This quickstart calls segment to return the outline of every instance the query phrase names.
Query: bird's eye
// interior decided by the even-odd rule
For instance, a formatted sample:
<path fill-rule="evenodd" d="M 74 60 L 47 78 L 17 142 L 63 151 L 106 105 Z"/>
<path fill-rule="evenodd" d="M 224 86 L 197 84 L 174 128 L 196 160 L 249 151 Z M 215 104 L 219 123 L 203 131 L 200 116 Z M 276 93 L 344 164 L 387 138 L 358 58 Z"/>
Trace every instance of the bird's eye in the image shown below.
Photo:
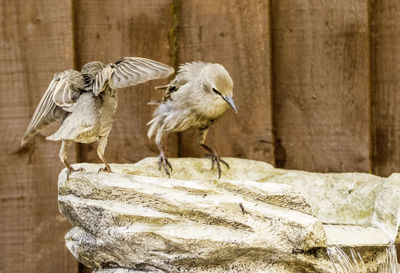
<path fill-rule="evenodd" d="M 223 95 L 219 92 L 219 91 L 214 88 L 212 88 L 213 92 L 221 96 Z"/>

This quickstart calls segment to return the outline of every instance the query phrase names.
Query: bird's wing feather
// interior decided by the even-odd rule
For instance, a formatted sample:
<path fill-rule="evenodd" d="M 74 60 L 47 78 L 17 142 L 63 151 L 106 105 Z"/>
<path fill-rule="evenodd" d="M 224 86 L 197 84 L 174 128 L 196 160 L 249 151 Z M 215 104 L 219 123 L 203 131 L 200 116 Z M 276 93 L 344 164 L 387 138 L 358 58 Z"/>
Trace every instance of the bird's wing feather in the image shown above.
<path fill-rule="evenodd" d="M 53 95 L 52 99 L 56 105 L 62 108 L 66 111 L 70 111 L 71 108 L 75 103 L 78 99 L 82 91 L 82 90 L 86 88 L 85 82 L 80 72 L 70 69 L 58 74 L 53 81 L 56 81 L 53 90 L 52 88 Z"/>
<path fill-rule="evenodd" d="M 195 80 L 199 75 L 201 71 L 208 63 L 204 63 L 204 62 L 199 61 L 197 62 L 187 63 L 180 66 L 178 72 L 176 76 L 169 84 L 167 88 L 166 93 L 162 100 L 160 101 L 164 102 L 170 99 L 171 94 L 179 90 L 181 86 L 185 85 L 189 80 Z"/>
<path fill-rule="evenodd" d="M 184 64 L 179 67 L 178 75 L 181 75 L 181 77 L 186 79 L 187 80 L 191 79 L 195 79 L 200 76 L 199 75 L 201 71 L 206 65 L 211 64 L 209 63 L 202 62 L 200 61 L 196 61 L 198 62 L 186 63 Z"/>
<path fill-rule="evenodd" d="M 74 70 L 68 70 L 56 74 L 41 99 L 35 111 L 21 142 L 21 145 L 25 144 L 28 140 L 52 122 L 65 116 L 67 112 L 71 111 L 71 108 L 78 99 L 80 94 L 80 90 L 84 89 L 85 84 L 80 73 Z"/>
<path fill-rule="evenodd" d="M 123 88 L 131 86 L 151 80 L 167 77 L 174 73 L 174 69 L 169 66 L 149 59 L 137 57 L 125 57 L 113 64 L 109 64 L 98 73 L 95 76 L 92 88 L 94 94 L 97 95 L 104 90 L 108 86 L 114 89 Z"/>

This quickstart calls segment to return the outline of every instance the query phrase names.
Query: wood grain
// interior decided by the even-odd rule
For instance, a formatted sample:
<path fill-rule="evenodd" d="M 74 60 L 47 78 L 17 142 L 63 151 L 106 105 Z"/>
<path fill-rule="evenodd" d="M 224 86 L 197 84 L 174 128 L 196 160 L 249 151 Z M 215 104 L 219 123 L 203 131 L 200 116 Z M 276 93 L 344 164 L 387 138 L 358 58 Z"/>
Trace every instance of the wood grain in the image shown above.
<path fill-rule="evenodd" d="M 221 156 L 233 156 L 261 160 L 273 163 L 274 159 L 271 108 L 270 46 L 269 37 L 269 8 L 268 1 L 234 1 L 195 0 L 191 1 L 177 1 L 178 22 L 177 33 L 177 62 L 182 63 L 196 61 L 214 62 L 222 64 L 229 72 L 234 82 L 234 97 L 238 112 L 237 116 L 233 111 L 230 111 L 210 129 L 206 143 L 217 150 Z M 180 144 L 180 156 L 202 156 L 204 152 L 197 143 L 197 131 L 181 133 Z"/>
<path fill-rule="evenodd" d="M 206 142 L 223 156 L 245 157 L 275 163 L 279 167 L 318 171 L 370 171 L 383 176 L 400 171 L 400 100 L 398 92 L 400 85 L 400 3 L 395 0 L 303 0 L 220 0 L 90 0 L 42 0 L 22 1 L 0 0 L 0 84 L 2 97 L 0 101 L 0 217 L 0 272 L 78 272 L 78 266 L 64 246 L 64 234 L 70 227 L 65 218 L 58 214 L 56 179 L 63 166 L 58 158 L 59 143 L 45 141 L 43 137 L 55 131 L 57 124 L 44 131 L 22 152 L 13 154 L 43 93 L 47 87 L 54 73 L 74 67 L 80 69 L 88 61 L 99 60 L 105 63 L 114 62 L 123 56 L 142 56 L 173 65 L 198 60 L 222 63 L 234 79 L 234 98 L 239 111 L 237 115 L 230 111 L 210 131 Z M 159 80 L 119 91 L 119 104 L 106 151 L 106 158 L 111 162 L 133 162 L 148 156 L 156 156 L 158 151 L 153 142 L 147 139 L 147 122 L 151 119 L 153 108 L 146 102 L 162 97 L 162 93 L 152 88 L 169 80 Z M 205 153 L 196 142 L 196 132 L 192 131 L 170 136 L 168 156 L 201 156 Z M 96 153 L 96 144 L 77 146 L 78 154 L 71 148 L 68 155 L 71 161 L 99 162 Z"/>
<path fill-rule="evenodd" d="M 127 0 L 109 1 L 105 0 L 85 1 L 77 0 L 75 4 L 75 28 L 77 55 L 77 61 L 79 69 L 86 63 L 94 60 L 98 60 L 107 63 L 114 62 L 125 56 L 138 56 L 148 58 L 168 64 L 172 64 L 169 54 L 169 41 L 168 36 L 173 24 L 170 8 L 172 0 L 149 0 L 131 1 Z M 105 153 L 106 159 L 110 162 L 120 163 L 137 161 L 147 156 L 158 156 L 158 151 L 153 142 L 147 139 L 147 122 L 151 119 L 154 108 L 146 104 L 150 101 L 163 96 L 162 92 L 154 90 L 154 86 L 166 84 L 169 80 L 157 80 L 118 91 L 119 100 L 117 110 Z M 80 160 L 87 162 L 100 162 L 96 153 L 97 144 L 85 145 L 81 144 Z M 177 156 L 177 137 L 170 139 L 169 154 Z"/>
<path fill-rule="evenodd" d="M 38 0 L 34 1 L 0 1 L 0 88 L 1 92 L 0 109 L 0 215 L 0 272 L 24 273 L 29 272 L 77 272 L 79 267 L 65 247 L 64 236 L 70 225 L 58 212 L 57 199 L 57 177 L 63 166 L 58 158 L 59 143 L 45 142 L 43 136 L 52 132 L 54 126 L 40 134 L 28 147 L 25 153 L 11 154 L 17 149 L 31 117 L 41 97 L 55 73 L 73 66 L 73 57 L 71 4 L 69 0 L 58 1 L 56 6 L 51 0 Z M 74 158 L 74 151 L 70 151 L 70 157 Z"/>
<path fill-rule="evenodd" d="M 272 53 L 274 97 L 274 125 L 276 141 L 276 160 L 279 167 L 327 172 L 356 171 L 370 171 L 369 90 L 369 62 L 368 1 L 360 0 L 351 1 L 343 0 L 313 0 L 307 1 L 285 0 L 272 0 Z"/>
<path fill-rule="evenodd" d="M 400 27 L 399 23 L 400 17 L 400 2 L 393 0 L 385 0 L 379 1 L 373 0 L 371 8 L 371 54 L 372 60 L 371 64 L 372 100 L 372 105 L 373 123 L 372 127 L 373 137 L 373 172 L 378 175 L 387 176 L 394 172 L 400 172 L 400 107 L 400 96 L 399 92 L 400 86 Z"/>

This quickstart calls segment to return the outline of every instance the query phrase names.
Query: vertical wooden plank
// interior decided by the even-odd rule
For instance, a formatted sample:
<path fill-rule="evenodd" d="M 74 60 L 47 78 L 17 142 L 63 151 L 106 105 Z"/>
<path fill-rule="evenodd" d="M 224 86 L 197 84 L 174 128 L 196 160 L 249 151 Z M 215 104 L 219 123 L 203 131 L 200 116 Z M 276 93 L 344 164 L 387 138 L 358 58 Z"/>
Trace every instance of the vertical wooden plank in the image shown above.
<path fill-rule="evenodd" d="M 309 0 L 305 1 L 287 0 L 272 0 L 272 36 L 274 99 L 274 124 L 276 143 L 276 158 L 278 167 L 301 169 L 313 171 L 370 171 L 369 97 L 369 44 L 368 21 L 368 1 L 364 0 L 349 1 L 345 0 Z"/>
<path fill-rule="evenodd" d="M 59 143 L 45 142 L 43 135 L 51 132 L 51 129 L 36 138 L 35 142 L 29 146 L 29 154 L 11 155 L 12 151 L 18 148 L 21 138 L 41 97 L 55 73 L 73 67 L 73 50 L 71 10 L 71 0 L 58 1 L 56 5 L 52 0 L 20 1 L 10 1 L 2 0 L 0 4 L 0 87 L 1 92 L 0 107 L 0 222 L 0 271 L 17 273 L 21 272 L 77 272 L 78 267 L 72 256 L 65 247 L 64 236 L 70 226 L 66 219 L 59 214 L 57 203 L 57 175 L 63 167 L 58 158 Z"/>
<path fill-rule="evenodd" d="M 373 172 L 378 175 L 387 176 L 394 172 L 400 172 L 400 96 L 399 92 L 400 86 L 400 2 L 395 0 L 383 0 L 379 1 L 373 0 L 371 8 L 371 53 L 372 61 L 371 65 L 372 87 L 372 98 L 373 124 L 372 128 L 373 136 Z"/>
<path fill-rule="evenodd" d="M 178 12 L 179 10 L 177 34 L 178 47 L 177 52 L 177 59 L 179 63 L 195 61 L 215 62 L 223 64 L 230 74 L 234 82 L 234 96 L 238 111 L 237 116 L 233 111 L 229 111 L 210 131 L 207 140 L 210 146 L 215 148 L 222 156 L 244 157 L 273 163 L 274 159 L 271 108 L 270 48 L 269 29 L 269 2 L 260 0 L 252 1 L 235 1 L 194 0 L 190 1 L 179 1 Z M 197 143 L 197 131 L 181 133 L 180 146 L 180 153 L 184 156 L 201 156 L 205 153 Z"/>
<path fill-rule="evenodd" d="M 76 0 L 76 41 L 78 68 L 80 69 L 87 62 L 97 60 L 107 63 L 114 62 L 125 56 L 141 56 L 172 65 L 169 55 L 169 32 L 173 25 L 170 9 L 172 0 L 149 0 L 131 1 L 127 0 L 109 1 L 105 0 L 85 1 Z M 158 151 L 155 145 L 147 139 L 147 128 L 146 123 L 151 119 L 154 108 L 146 103 L 163 95 L 160 91 L 154 90 L 154 86 L 166 84 L 169 80 L 158 80 L 118 91 L 119 100 L 116 114 L 106 149 L 106 157 L 109 162 L 121 162 L 136 161 L 148 156 L 158 155 Z M 99 161 L 96 152 L 96 144 L 88 145 L 81 145 L 81 161 Z M 173 156 L 177 154 L 177 138 L 170 140 L 169 153 Z"/>

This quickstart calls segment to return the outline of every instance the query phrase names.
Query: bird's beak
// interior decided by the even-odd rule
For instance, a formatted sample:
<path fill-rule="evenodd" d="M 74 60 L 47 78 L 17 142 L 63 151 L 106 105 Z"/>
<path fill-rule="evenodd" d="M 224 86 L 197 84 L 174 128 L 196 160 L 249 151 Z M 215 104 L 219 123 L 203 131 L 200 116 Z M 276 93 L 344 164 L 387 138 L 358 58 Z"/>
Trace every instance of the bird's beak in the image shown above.
<path fill-rule="evenodd" d="M 231 106 L 233 110 L 237 113 L 237 110 L 234 102 L 232 96 L 227 95 L 227 96 L 224 97 L 224 100 Z"/>

